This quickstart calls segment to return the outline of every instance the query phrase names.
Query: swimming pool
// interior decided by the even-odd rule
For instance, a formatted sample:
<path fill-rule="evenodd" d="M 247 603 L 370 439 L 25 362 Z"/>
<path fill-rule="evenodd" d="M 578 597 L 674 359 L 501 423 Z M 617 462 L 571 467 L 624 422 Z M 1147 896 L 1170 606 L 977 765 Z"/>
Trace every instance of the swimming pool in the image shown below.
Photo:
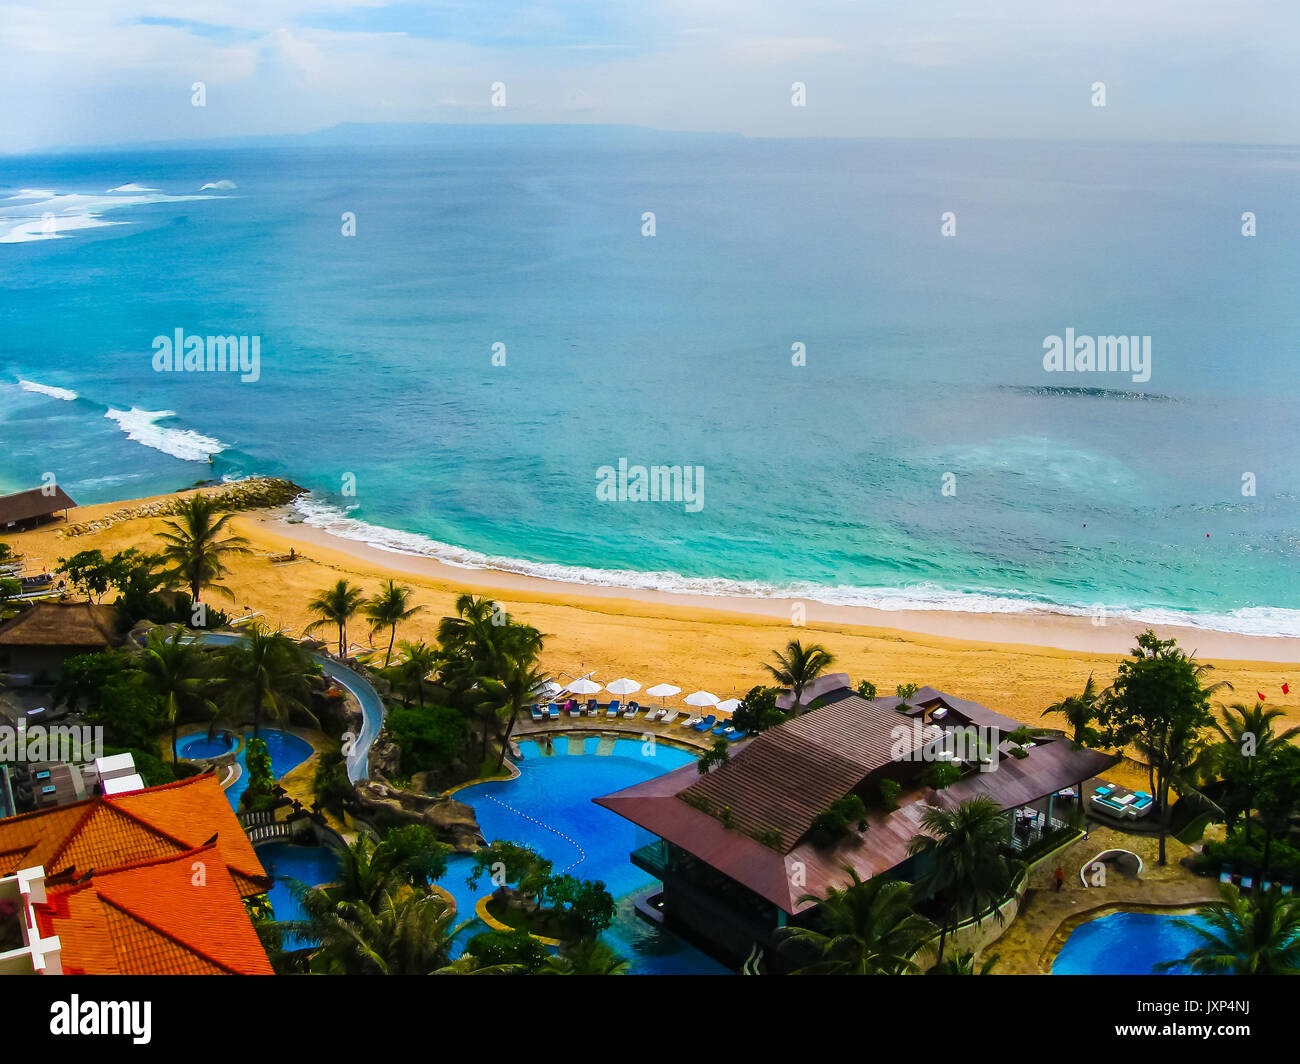
<path fill-rule="evenodd" d="M 726 974 L 728 970 L 668 931 L 642 920 L 633 910 L 634 897 L 657 882 L 630 862 L 631 851 L 653 840 L 652 834 L 592 803 L 592 799 L 695 762 L 696 754 L 661 743 L 644 744 L 640 739 L 555 737 L 551 754 L 544 753 L 535 741 L 521 741 L 522 773 L 517 780 L 478 784 L 455 793 L 455 799 L 472 805 L 486 840 L 502 839 L 531 846 L 553 862 L 555 871 L 603 882 L 618 902 L 618 915 L 603 938 L 629 961 L 635 974 Z M 477 900 L 492 891 L 486 877 L 472 889 L 465 882 L 473 858 L 462 856 L 450 858 L 447 873 L 438 882 L 456 898 L 460 920 L 472 918 Z M 478 920 L 461 935 L 461 943 L 485 928 Z"/>
<path fill-rule="evenodd" d="M 307 760 L 315 750 L 310 743 L 288 732 L 265 728 L 260 730 L 259 737 L 265 741 L 271 758 L 273 778 L 278 779 Z M 223 735 L 208 740 L 205 732 L 199 731 L 183 737 L 178 742 L 177 747 L 180 758 L 198 758 L 215 757 L 228 752 L 232 747 Z M 236 759 L 241 767 L 241 776 L 224 791 L 232 806 L 238 810 L 241 797 L 248 785 L 248 773 L 245 757 L 248 739 L 252 738 L 251 730 L 245 736 L 245 744 L 240 750 Z"/>
<path fill-rule="evenodd" d="M 1155 963 L 1182 958 L 1204 943 L 1193 931 L 1177 925 L 1178 916 L 1173 914 L 1115 912 L 1081 924 L 1069 935 L 1050 969 L 1054 975 L 1118 975 L 1151 974 Z M 1189 915 L 1182 918 L 1207 929 L 1209 924 L 1198 916 Z M 1187 969 L 1179 967 L 1166 974 L 1191 974 Z"/>
<path fill-rule="evenodd" d="M 275 878 L 275 884 L 267 894 L 277 921 L 294 921 L 304 919 L 305 913 L 283 881 L 284 877 L 296 879 L 310 886 L 317 886 L 334 881 L 339 871 L 339 856 L 331 847 L 320 845 L 308 846 L 277 842 L 256 847 L 256 853 L 267 873 Z M 301 948 L 314 944 L 287 935 L 283 947 L 289 950 Z"/>

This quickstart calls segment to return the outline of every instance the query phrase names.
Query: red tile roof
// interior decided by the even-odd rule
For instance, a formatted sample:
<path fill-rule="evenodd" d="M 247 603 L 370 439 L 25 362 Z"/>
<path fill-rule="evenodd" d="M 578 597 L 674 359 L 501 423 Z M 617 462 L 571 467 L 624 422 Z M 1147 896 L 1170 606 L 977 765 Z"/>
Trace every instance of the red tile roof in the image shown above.
<path fill-rule="evenodd" d="M 167 974 L 272 974 L 271 966 L 244 908 L 238 887 L 215 844 L 98 871 L 83 883 L 47 884 L 47 903 L 34 908 L 41 933 L 59 936 L 64 974 Z"/>
<path fill-rule="evenodd" d="M 0 820 L 0 875 L 8 875 L 20 868 L 42 865 L 51 876 L 72 866 L 78 874 L 184 852 L 206 844 L 215 837 L 216 847 L 242 897 L 265 893 L 271 883 L 212 772 L 177 782 L 112 797 L 100 796 L 48 810 L 42 810 Z"/>

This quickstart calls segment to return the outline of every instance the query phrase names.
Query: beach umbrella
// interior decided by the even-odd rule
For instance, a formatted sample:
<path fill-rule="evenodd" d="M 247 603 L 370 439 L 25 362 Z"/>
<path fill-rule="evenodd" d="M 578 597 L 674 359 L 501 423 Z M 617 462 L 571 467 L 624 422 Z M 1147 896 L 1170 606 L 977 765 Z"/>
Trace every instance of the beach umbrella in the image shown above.
<path fill-rule="evenodd" d="M 731 698 L 718 703 L 716 707 L 716 711 L 730 715 L 743 703 L 740 699 Z"/>
<path fill-rule="evenodd" d="M 665 697 L 676 695 L 681 692 L 681 688 L 675 686 L 667 683 L 663 683 L 647 689 L 646 694 L 652 697 L 659 697 L 663 708 Z"/>
<path fill-rule="evenodd" d="M 567 686 L 567 690 L 573 694 L 582 695 L 589 695 L 597 693 L 602 689 L 600 684 L 585 678 L 580 678 Z"/>
<path fill-rule="evenodd" d="M 713 707 L 717 706 L 720 700 L 717 696 L 705 691 L 696 691 L 686 696 L 684 702 L 690 706 L 699 707 Z"/>
<path fill-rule="evenodd" d="M 641 689 L 641 684 L 633 680 L 626 678 L 620 678 L 606 685 L 605 689 L 612 694 L 622 697 L 636 692 Z"/>
<path fill-rule="evenodd" d="M 536 692 L 536 697 L 542 700 L 551 700 L 564 689 L 561 685 L 553 681 L 548 680 L 539 687 Z"/>

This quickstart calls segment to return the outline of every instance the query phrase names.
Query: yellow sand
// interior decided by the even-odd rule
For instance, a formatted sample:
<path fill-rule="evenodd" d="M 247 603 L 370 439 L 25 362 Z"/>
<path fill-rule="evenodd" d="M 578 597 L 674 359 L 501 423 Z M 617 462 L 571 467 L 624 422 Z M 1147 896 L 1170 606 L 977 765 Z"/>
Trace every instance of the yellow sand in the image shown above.
<path fill-rule="evenodd" d="M 389 576 L 414 588 L 424 611 L 399 630 L 399 638 L 434 640 L 437 622 L 465 590 L 501 601 L 512 617 L 535 626 L 546 635 L 543 664 L 559 678 L 593 673 L 603 683 L 627 675 L 647 687 L 666 681 L 689 691 L 705 688 L 722 698 L 743 696 L 750 687 L 770 679 L 760 665 L 791 638 L 822 643 L 836 655 L 835 670 L 875 682 L 883 694 L 903 682 L 927 683 L 1030 724 L 1040 722 L 1044 707 L 1081 688 L 1090 672 L 1107 684 L 1135 626 L 1094 628 L 1078 619 L 1044 615 L 1030 619 L 944 614 L 912 614 L 899 622 L 932 631 L 906 631 L 849 622 L 848 617 L 891 618 L 889 614 L 808 606 L 806 625 L 793 627 L 788 605 L 569 586 L 495 572 L 457 570 L 427 559 L 382 552 L 299 525 L 284 524 L 265 512 L 238 515 L 231 524 L 258 554 L 233 557 L 225 583 L 235 592 L 233 602 L 212 595 L 212 602 L 230 611 L 258 610 L 276 627 L 288 626 L 297 636 L 311 620 L 306 603 L 342 576 L 372 593 Z M 1227 650 L 1238 660 L 1198 655 L 1216 666 L 1211 678 L 1231 680 L 1237 691 L 1228 699 L 1254 702 L 1258 690 L 1300 724 L 1300 688 L 1283 697 L 1281 683 L 1300 678 L 1296 665 L 1269 661 L 1296 641 L 1184 631 L 1184 646 Z M 81 550 L 158 549 L 153 539 L 163 518 L 130 520 L 99 532 L 63 538 L 60 524 L 3 538 L 37 570 Z M 78 508 L 72 518 L 83 523 L 151 499 Z M 275 568 L 265 555 L 292 548 L 309 560 Z M 365 621 L 358 617 L 349 635 L 352 642 L 369 642 Z M 1021 642 L 995 641 L 980 634 L 1011 636 Z M 318 636 L 331 641 L 334 632 L 325 628 Z M 1034 642 L 1088 648 L 1068 650 Z M 377 646 L 386 643 L 387 633 L 374 637 Z"/>

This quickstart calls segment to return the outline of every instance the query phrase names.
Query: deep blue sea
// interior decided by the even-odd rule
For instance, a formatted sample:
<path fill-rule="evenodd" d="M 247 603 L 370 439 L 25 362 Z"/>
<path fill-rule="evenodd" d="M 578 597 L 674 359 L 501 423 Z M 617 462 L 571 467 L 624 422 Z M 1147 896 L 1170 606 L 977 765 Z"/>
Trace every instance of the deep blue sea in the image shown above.
<path fill-rule="evenodd" d="M 1300 328 L 1300 150 L 1247 147 L 759 140 L 698 136 L 548 141 L 542 134 L 524 143 L 162 151 L 0 158 L 0 488 L 31 487 L 50 471 L 79 503 L 143 496 L 216 475 L 283 474 L 311 489 L 304 516 L 341 533 L 475 565 L 634 586 L 799 596 L 896 608 L 1111 610 L 1248 632 L 1300 635 L 1300 456 L 1296 385 Z M 153 341 L 181 329 L 188 335 L 246 335 L 260 341 L 260 378 L 155 371 Z M 1044 339 L 1074 334 L 1150 336 L 1150 380 L 1119 372 L 1045 372 Z M 703 467 L 703 504 L 600 501 L 598 469 L 635 464 Z M 1257 236 L 1242 236 L 1243 212 L 1255 213 Z M 940 234 L 944 211 L 955 213 L 956 236 Z M 342 236 L 344 212 L 355 215 L 356 236 Z M 655 236 L 643 236 L 643 213 L 655 213 Z"/>

